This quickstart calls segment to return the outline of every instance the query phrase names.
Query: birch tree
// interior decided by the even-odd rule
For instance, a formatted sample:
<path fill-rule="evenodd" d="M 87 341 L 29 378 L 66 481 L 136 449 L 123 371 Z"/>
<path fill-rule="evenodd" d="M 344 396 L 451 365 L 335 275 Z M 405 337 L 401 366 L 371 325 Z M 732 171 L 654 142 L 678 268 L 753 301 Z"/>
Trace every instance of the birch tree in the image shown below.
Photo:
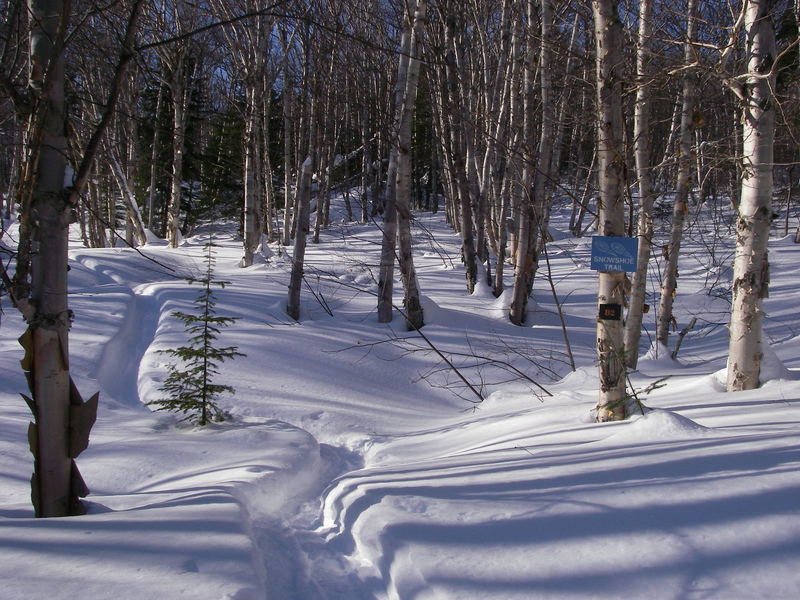
<path fill-rule="evenodd" d="M 171 14 L 163 16 L 163 27 L 166 32 L 174 29 L 175 39 L 165 46 L 159 48 L 161 61 L 170 72 L 169 84 L 172 113 L 172 161 L 169 194 L 165 217 L 165 232 L 170 247 L 175 248 L 181 243 L 181 227 L 180 220 L 183 185 L 184 160 L 189 101 L 193 74 L 197 67 L 197 56 L 192 55 L 194 41 L 188 34 L 197 24 L 197 6 L 185 0 L 179 0 L 171 6 Z"/>
<path fill-rule="evenodd" d="M 322 95 L 319 76 L 315 77 L 311 70 L 311 60 L 316 58 L 316 48 L 311 47 L 314 31 L 307 24 L 302 33 L 303 63 L 303 75 L 300 92 L 303 97 L 298 98 L 307 109 L 307 126 L 300 129 L 302 135 L 307 135 L 305 149 L 301 146 L 298 153 L 306 157 L 298 168 L 299 178 L 296 194 L 294 240 L 289 288 L 287 303 L 287 315 L 296 320 L 300 320 L 300 298 L 304 272 L 305 255 L 310 224 L 310 206 L 312 190 L 312 180 L 318 161 L 318 153 L 319 137 L 318 133 L 319 99 Z"/>
<path fill-rule="evenodd" d="M 154 113 L 153 130 L 153 135 L 151 143 L 151 162 L 149 170 L 149 183 L 147 203 L 147 228 L 152 231 L 154 226 L 154 218 L 157 190 L 158 173 L 160 166 L 158 160 L 161 144 L 161 135 L 160 118 L 164 102 L 165 92 L 165 86 L 159 80 L 157 96 Z"/>
<path fill-rule="evenodd" d="M 629 307 L 625 324 L 625 352 L 627 366 L 633 369 L 637 367 L 648 269 L 653 231 L 653 216 L 654 192 L 651 177 L 650 86 L 648 80 L 649 47 L 652 28 L 652 0 L 639 0 L 639 25 L 637 41 L 636 74 L 637 91 L 634 112 L 634 151 L 639 193 L 638 242 L 637 268 L 632 279 Z"/>
<path fill-rule="evenodd" d="M 395 199 L 398 214 L 399 254 L 398 259 L 404 291 L 404 307 L 408 328 L 415 330 L 424 325 L 423 311 L 420 299 L 420 292 L 412 252 L 410 195 L 411 179 L 411 127 L 416 101 L 420 67 L 420 48 L 426 21 L 427 0 L 417 0 L 416 9 L 414 13 L 408 72 L 397 134 L 397 149 L 398 157 L 396 193 Z"/>
<path fill-rule="evenodd" d="M 36 421 L 29 426 L 28 436 L 35 461 L 35 470 L 32 479 L 32 499 L 37 517 L 57 517 L 83 513 L 79 498 L 89 493 L 73 460 L 88 444 L 89 431 L 95 419 L 97 395 L 84 404 L 69 376 L 68 332 L 72 317 L 67 300 L 67 249 L 69 224 L 73 221 L 75 204 L 65 183 L 66 159 L 64 76 L 64 42 L 68 21 L 67 9 L 61 0 L 29 0 L 30 30 L 28 94 L 31 100 L 27 130 L 27 154 L 21 185 L 20 245 L 15 280 L 10 288 L 12 297 L 28 323 L 28 328 L 20 340 L 25 352 L 22 364 L 30 384 L 31 398 L 26 398 Z"/>
<path fill-rule="evenodd" d="M 666 247 L 666 265 L 662 282 L 656 333 L 656 342 L 665 348 L 667 347 L 670 327 L 673 322 L 673 303 L 677 291 L 678 263 L 685 219 L 687 213 L 689 196 L 692 188 L 692 145 L 694 134 L 694 114 L 696 103 L 696 89 L 690 67 L 694 61 L 694 51 L 693 46 L 696 28 L 696 0 L 687 0 L 687 14 L 686 39 L 684 45 L 684 69 L 681 114 L 677 158 L 678 166 L 675 198 L 673 207 L 671 231 L 669 243 Z"/>
<path fill-rule="evenodd" d="M 515 258 L 514 285 L 511 305 L 509 311 L 509 318 L 512 323 L 519 325 L 525 321 L 527 302 L 527 282 L 533 272 L 533 257 L 529 255 L 529 250 L 532 246 L 531 237 L 532 208 L 531 187 L 535 166 L 533 150 L 535 116 L 534 111 L 536 74 L 534 57 L 535 49 L 533 37 L 529 31 L 524 52 L 524 66 L 522 102 L 522 130 L 520 144 L 522 165 L 516 169 L 522 174 L 516 186 L 512 207 L 513 221 L 516 226 L 512 243 L 512 254 Z M 532 0 L 526 2 L 528 22 L 530 26 L 533 17 Z"/>
<path fill-rule="evenodd" d="M 425 20 L 426 0 L 418 0 L 414 14 L 408 13 L 401 40 L 397 79 L 395 87 L 395 116 L 393 136 L 387 173 L 387 183 L 384 204 L 384 217 L 379 282 L 378 319 L 381 323 L 392 321 L 393 293 L 393 275 L 397 252 L 398 211 L 397 192 L 400 163 L 409 160 L 411 125 L 419 71 L 419 60 L 416 55 Z M 411 328 L 420 328 L 423 323 L 421 307 L 413 262 L 406 262 L 403 278 L 406 285 L 406 317 Z M 401 201 L 403 211 L 410 211 L 408 204 L 408 181 L 410 164 L 404 164 L 402 177 L 401 192 L 406 195 Z M 410 261 L 410 231 L 404 232 L 407 254 L 403 257 L 403 261 Z M 402 217 L 410 222 L 410 212 Z"/>
<path fill-rule="evenodd" d="M 755 389 L 759 384 L 760 368 L 763 355 L 762 344 L 763 299 L 768 295 L 769 273 L 767 245 L 772 217 L 773 153 L 775 107 L 774 95 L 776 47 L 773 19 L 774 0 L 745 0 L 745 50 L 747 69 L 741 90 L 742 110 L 742 161 L 741 194 L 737 209 L 736 232 L 736 248 L 734 262 L 727 382 L 728 391 Z"/>
<path fill-rule="evenodd" d="M 166 230 L 167 239 L 170 247 L 175 248 L 180 244 L 181 239 L 180 222 L 183 176 L 183 163 L 185 147 L 186 116 L 189 93 L 189 87 L 188 77 L 185 71 L 185 65 L 188 52 L 188 40 L 180 40 L 176 45 L 170 64 L 172 69 L 170 84 L 172 95 L 172 162 L 170 192 L 167 209 Z"/>
<path fill-rule="evenodd" d="M 297 214 L 289 289 L 287 304 L 287 315 L 296 320 L 300 320 L 300 295 L 304 272 L 304 264 L 309 228 L 312 180 L 316 161 L 316 125 L 315 102 L 312 98 L 309 131 L 309 147 L 307 156 L 300 169 L 300 180 L 298 185 L 296 208 Z"/>
<path fill-rule="evenodd" d="M 294 36 L 287 31 L 289 25 L 284 22 L 281 27 L 280 34 L 283 55 L 282 68 L 283 87 L 282 92 L 283 147 L 284 189 L 284 208 L 281 241 L 282 245 L 286 246 L 290 244 L 292 234 L 291 230 L 292 192 L 292 143 L 293 121 L 292 117 L 293 97 L 293 81 L 290 69 L 290 37 Z"/>
<path fill-rule="evenodd" d="M 32 281 L 30 299 L 35 312 L 30 320 L 26 352 L 31 358 L 33 409 L 36 420 L 34 431 L 36 468 L 32 481 L 34 504 L 39 516 L 64 516 L 76 512 L 76 491 L 72 486 L 71 460 L 68 452 L 69 404 L 69 370 L 65 358 L 68 354 L 68 333 L 70 318 L 67 302 L 67 244 L 71 207 L 63 203 L 66 141 L 64 134 L 64 73 L 63 42 L 67 21 L 61 0 L 30 0 L 31 22 L 31 87 L 39 97 L 41 103 L 41 137 L 33 142 L 31 150 L 38 152 L 38 158 L 32 167 L 36 172 L 29 213 L 32 243 L 37 245 L 31 264 Z M 37 124 L 32 123 L 32 134 Z"/>
<path fill-rule="evenodd" d="M 252 265 L 255 253 L 261 243 L 265 217 L 261 201 L 264 185 L 269 185 L 258 173 L 262 167 L 260 139 L 263 133 L 262 121 L 268 108 L 264 93 L 264 81 L 267 76 L 267 66 L 266 59 L 270 50 L 271 30 L 273 26 L 272 18 L 258 13 L 257 3 L 252 0 L 237 2 L 214 0 L 213 5 L 220 18 L 227 23 L 222 29 L 227 45 L 231 49 L 237 77 L 242 81 L 244 96 L 244 124 L 242 144 L 244 152 L 243 171 L 242 177 L 244 184 L 243 253 L 240 266 L 247 267 Z M 248 12 L 255 15 L 248 20 L 236 20 L 235 15 Z"/>
<path fill-rule="evenodd" d="M 523 175 L 524 194 L 531 193 L 531 198 L 523 198 L 523 207 L 519 214 L 516 265 L 510 317 L 512 323 L 519 325 L 525 321 L 528 301 L 538 266 L 538 247 L 546 242 L 546 230 L 549 217 L 549 208 L 546 196 L 546 189 L 550 175 L 555 116 L 552 89 L 552 7 L 549 0 L 541 0 L 540 21 L 541 31 L 538 66 L 540 84 L 541 124 L 536 164 L 530 156 L 524 169 L 532 173 Z M 532 118 L 529 112 L 533 110 L 532 101 L 532 81 L 526 84 L 526 119 Z M 532 23 L 534 14 L 533 0 L 528 1 L 528 21 Z M 533 76 L 532 66 L 528 66 L 528 72 Z M 528 61 L 533 61 L 532 51 Z M 532 144 L 533 140 L 527 139 L 527 143 Z M 532 187 L 527 183 L 532 179 Z"/>
<path fill-rule="evenodd" d="M 596 56 L 597 132 L 597 155 L 600 198 L 598 204 L 599 234 L 605 236 L 624 236 L 625 162 L 623 148 L 622 83 L 624 79 L 622 55 L 622 28 L 615 0 L 592 0 L 594 20 Z M 622 320 L 606 320 L 597 317 L 597 354 L 600 387 L 596 418 L 600 422 L 625 419 L 626 414 L 626 367 L 624 359 L 624 341 Z M 602 304 L 623 305 L 625 273 L 599 271 L 598 315 Z"/>

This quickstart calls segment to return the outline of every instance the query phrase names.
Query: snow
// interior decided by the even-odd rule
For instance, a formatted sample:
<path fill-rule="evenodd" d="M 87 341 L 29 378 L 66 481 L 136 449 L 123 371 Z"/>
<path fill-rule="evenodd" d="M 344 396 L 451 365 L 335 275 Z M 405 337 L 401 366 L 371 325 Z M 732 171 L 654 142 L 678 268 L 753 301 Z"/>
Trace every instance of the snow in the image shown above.
<path fill-rule="evenodd" d="M 5 600 L 41 598 L 271 600 L 618 598 L 678 599 L 800 598 L 800 380 L 797 245 L 776 237 L 771 247 L 772 286 L 766 304 L 763 386 L 756 391 L 724 393 L 727 335 L 724 297 L 709 294 L 708 265 L 691 229 L 686 240 L 675 314 L 680 328 L 697 315 L 675 361 L 664 348 L 644 352 L 631 382 L 643 404 L 626 422 L 597 424 L 592 419 L 598 384 L 593 359 L 596 274 L 589 270 L 589 244 L 569 237 L 557 211 L 549 261 L 578 368 L 570 373 L 555 303 L 541 271 L 530 306 L 530 327 L 515 327 L 507 322 L 508 293 L 496 299 L 484 284 L 468 296 L 456 238 L 439 215 L 419 214 L 414 245 L 429 339 L 485 399 L 479 399 L 418 334 L 406 332 L 399 315 L 391 325 L 377 324 L 374 298 L 379 247 L 375 227 L 344 223 L 324 233 L 322 243 L 310 246 L 301 322 L 284 315 L 291 250 L 266 243 L 253 267 L 238 268 L 242 247 L 231 224 L 207 226 L 172 250 L 149 233 L 145 248 L 86 249 L 75 238 L 71 247 L 70 304 L 77 317 L 70 335 L 72 375 L 85 398 L 101 390 L 99 418 L 78 464 L 92 492 L 87 516 L 34 520 L 29 499 L 32 462 L 26 440 L 29 411 L 19 396 L 27 387 L 18 365 L 23 324 L 4 297 L 0 347 L 0 596 Z M 215 278 L 232 282 L 216 292 L 218 314 L 240 319 L 221 333 L 220 345 L 236 345 L 245 356 L 224 363 L 217 383 L 235 386 L 235 396 L 221 398 L 230 419 L 198 429 L 167 413 L 153 413 L 143 404 L 158 397 L 169 357 L 159 351 L 187 341 L 173 310 L 190 311 L 197 289 L 182 278 L 202 274 L 204 244 L 217 243 Z"/>

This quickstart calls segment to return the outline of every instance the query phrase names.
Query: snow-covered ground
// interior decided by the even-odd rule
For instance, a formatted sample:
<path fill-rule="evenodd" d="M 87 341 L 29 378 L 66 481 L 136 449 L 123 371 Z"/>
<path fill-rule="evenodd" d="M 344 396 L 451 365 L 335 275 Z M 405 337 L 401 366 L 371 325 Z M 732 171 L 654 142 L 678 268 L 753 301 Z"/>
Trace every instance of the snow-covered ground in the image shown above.
<path fill-rule="evenodd" d="M 514 327 L 506 322 L 507 295 L 496 300 L 485 286 L 467 296 L 457 240 L 439 215 L 419 214 L 415 254 L 427 323 L 423 333 L 486 399 L 482 403 L 419 335 L 407 333 L 399 316 L 391 325 L 378 324 L 374 310 L 379 243 L 375 227 L 339 223 L 310 248 L 301 323 L 284 315 L 289 264 L 285 250 L 273 245 L 252 268 L 239 269 L 240 246 L 230 225 L 207 226 L 175 251 L 155 242 L 138 253 L 129 249 L 71 249 L 72 375 L 85 397 L 100 389 L 102 401 L 90 445 L 77 461 L 90 488 L 89 515 L 60 519 L 33 519 L 29 498 L 28 408 L 18 395 L 27 388 L 18 364 L 23 323 L 4 297 L 0 346 L 0 599 L 114 599 L 272 600 L 628 598 L 669 599 L 800 598 L 800 335 L 798 246 L 778 237 L 771 243 L 772 287 L 766 304 L 767 382 L 760 390 L 731 394 L 723 392 L 728 301 L 724 297 L 730 251 L 697 222 L 690 231 L 681 267 L 676 312 L 679 327 L 698 317 L 676 360 L 647 353 L 631 380 L 649 411 L 622 423 L 594 424 L 591 414 L 598 386 L 593 360 L 596 274 L 589 269 L 589 239 L 570 239 L 557 216 L 549 258 L 578 370 L 570 372 L 561 328 L 544 269 L 537 280 L 528 327 Z M 232 283 L 215 292 L 220 315 L 240 318 L 221 333 L 220 345 L 236 345 L 246 356 L 224 363 L 217 383 L 235 386 L 236 394 L 221 401 L 231 419 L 201 429 L 181 424 L 171 414 L 151 412 L 143 403 L 157 399 L 169 357 L 157 351 L 186 343 L 182 325 L 169 313 L 190 310 L 197 290 L 182 278 L 203 272 L 203 246 L 212 237 L 217 245 L 215 277 Z M 666 384 L 646 395 L 642 391 L 667 375 Z"/>

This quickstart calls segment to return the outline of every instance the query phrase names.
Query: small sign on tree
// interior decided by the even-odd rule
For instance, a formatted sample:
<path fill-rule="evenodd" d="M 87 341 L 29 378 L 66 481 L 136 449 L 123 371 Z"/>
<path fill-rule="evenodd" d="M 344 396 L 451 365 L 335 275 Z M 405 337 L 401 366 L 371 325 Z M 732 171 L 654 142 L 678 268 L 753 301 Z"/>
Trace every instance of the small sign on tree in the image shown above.
<path fill-rule="evenodd" d="M 592 239 L 591 270 L 610 272 L 636 272 L 638 247 L 638 238 L 615 236 L 594 236 Z"/>
<path fill-rule="evenodd" d="M 599 304 L 599 320 L 617 321 L 621 320 L 622 314 L 622 307 L 620 304 L 612 303 Z"/>

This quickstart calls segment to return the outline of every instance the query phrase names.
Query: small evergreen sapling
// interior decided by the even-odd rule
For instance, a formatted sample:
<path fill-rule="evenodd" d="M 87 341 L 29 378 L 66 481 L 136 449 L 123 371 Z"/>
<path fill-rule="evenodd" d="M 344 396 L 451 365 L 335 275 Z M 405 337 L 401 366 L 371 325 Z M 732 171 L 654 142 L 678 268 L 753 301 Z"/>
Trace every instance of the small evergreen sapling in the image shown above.
<path fill-rule="evenodd" d="M 223 413 L 216 403 L 218 396 L 224 393 L 234 394 L 234 389 L 230 386 L 211 383 L 213 377 L 219 373 L 219 363 L 243 354 L 237 351 L 238 347 L 234 346 L 220 348 L 214 346 L 221 328 L 236 322 L 237 318 L 216 316 L 215 301 L 212 286 L 223 288 L 231 282 L 211 279 L 215 262 L 209 242 L 206 246 L 206 274 L 200 278 L 186 278 L 190 284 L 198 283 L 203 287 L 194 302 L 198 314 L 192 314 L 176 311 L 171 315 L 183 322 L 189 338 L 189 345 L 160 351 L 179 359 L 179 363 L 170 363 L 167 368 L 169 374 L 159 390 L 168 394 L 168 398 L 147 402 L 158 411 L 164 410 L 185 413 L 183 420 L 197 418 L 196 425 L 205 426 L 210 420 L 223 421 Z"/>

